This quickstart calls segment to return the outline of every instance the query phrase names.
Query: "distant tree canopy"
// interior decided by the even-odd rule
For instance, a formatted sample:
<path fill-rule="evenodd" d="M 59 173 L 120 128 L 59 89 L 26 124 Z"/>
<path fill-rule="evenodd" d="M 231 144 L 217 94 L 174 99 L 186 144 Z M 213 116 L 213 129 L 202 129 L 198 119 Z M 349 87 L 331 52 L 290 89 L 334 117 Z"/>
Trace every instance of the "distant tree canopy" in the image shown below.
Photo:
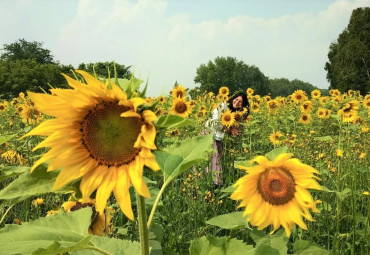
<path fill-rule="evenodd" d="M 131 66 L 124 66 L 126 65 L 116 63 L 112 61 L 113 62 L 106 62 L 86 63 L 88 64 L 82 63 L 80 64 L 77 69 L 86 71 L 92 74 L 94 74 L 94 70 L 96 74 L 96 75 L 102 77 L 108 77 L 108 69 L 109 67 L 110 77 L 114 77 L 114 66 L 116 69 L 118 79 L 119 78 L 128 78 L 132 75 L 130 70 Z"/>
<path fill-rule="evenodd" d="M 236 58 L 230 57 L 216 57 L 214 61 L 215 62 L 209 61 L 207 65 L 202 64 L 197 68 L 194 80 L 195 83 L 200 83 L 200 91 L 209 91 L 217 94 L 220 87 L 227 86 L 232 93 L 239 90 L 245 90 L 249 87 L 254 89 L 257 94 L 266 95 L 268 92 L 268 79 L 256 66 L 249 66 L 242 61 L 238 61 Z"/>
<path fill-rule="evenodd" d="M 305 82 L 295 79 L 291 81 L 285 78 L 280 78 L 278 79 L 270 79 L 269 82 L 269 91 L 272 97 L 282 96 L 286 96 L 291 95 L 294 91 L 298 90 L 302 90 L 306 92 L 309 96 L 312 90 L 318 89 L 318 88 L 307 82 Z M 326 94 L 326 90 L 321 90 L 322 94 Z"/>
<path fill-rule="evenodd" d="M 42 48 L 42 43 L 34 41 L 35 42 L 28 42 L 24 39 L 20 39 L 14 43 L 8 44 L 4 44 L 2 51 L 6 51 L 1 55 L 0 59 L 6 61 L 29 60 L 33 59 L 36 63 L 43 64 L 55 64 L 53 57 L 50 52 L 50 50 Z"/>
<path fill-rule="evenodd" d="M 42 48 L 42 43 L 38 42 L 28 42 L 23 39 L 21 39 L 16 42 L 8 45 L 4 45 L 3 52 L 0 57 L 0 98 L 5 99 L 9 99 L 18 96 L 19 92 L 32 91 L 36 91 L 40 92 L 42 89 L 46 90 L 50 88 L 50 86 L 57 87 L 66 87 L 67 84 L 64 78 L 61 74 L 62 72 L 67 73 L 74 68 L 70 65 L 66 66 L 60 64 L 54 60 L 49 50 Z"/>
<path fill-rule="evenodd" d="M 347 91 L 350 89 L 360 91 L 363 95 L 370 92 L 370 7 L 358 8 L 353 11 L 348 26 L 339 36 L 337 42 L 331 44 L 328 55 L 329 61 L 325 65 L 325 69 L 327 72 L 327 78 L 330 84 L 329 89 L 337 89 L 343 92 Z"/>

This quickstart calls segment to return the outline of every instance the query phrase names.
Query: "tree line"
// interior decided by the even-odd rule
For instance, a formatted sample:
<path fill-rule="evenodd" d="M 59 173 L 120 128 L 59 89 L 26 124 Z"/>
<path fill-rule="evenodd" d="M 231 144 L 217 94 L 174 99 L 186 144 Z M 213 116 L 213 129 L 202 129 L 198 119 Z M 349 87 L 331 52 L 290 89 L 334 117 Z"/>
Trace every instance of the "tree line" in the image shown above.
<path fill-rule="evenodd" d="M 0 58 L 0 99 L 8 99 L 18 96 L 19 92 L 32 91 L 39 92 L 54 87 L 67 87 L 67 83 L 60 73 L 72 75 L 73 65 L 63 65 L 56 61 L 50 50 L 43 48 L 42 42 L 29 42 L 21 38 L 12 44 L 4 44 Z M 327 78 L 330 84 L 329 89 L 337 89 L 343 93 L 350 89 L 359 91 L 364 95 L 370 92 L 370 7 L 354 9 L 348 25 L 338 37 L 337 41 L 332 43 L 329 48 L 328 60 L 324 68 L 327 72 Z M 299 89 L 303 90 L 308 94 L 313 90 L 318 88 L 309 83 L 295 79 L 291 81 L 285 78 L 270 79 L 256 66 L 247 64 L 242 61 L 232 57 L 216 57 L 213 61 L 211 60 L 206 64 L 202 64 L 197 68 L 194 82 L 200 85 L 189 92 L 193 92 L 197 89 L 217 93 L 221 86 L 227 86 L 233 92 L 251 87 L 258 95 L 287 96 Z M 95 63 L 80 63 L 76 69 L 84 70 L 102 77 L 109 77 L 108 69 L 112 77 L 115 69 L 119 78 L 127 78 L 131 76 L 131 66 L 110 62 L 99 62 Z M 327 94 L 328 89 L 321 89 L 323 95 Z"/>

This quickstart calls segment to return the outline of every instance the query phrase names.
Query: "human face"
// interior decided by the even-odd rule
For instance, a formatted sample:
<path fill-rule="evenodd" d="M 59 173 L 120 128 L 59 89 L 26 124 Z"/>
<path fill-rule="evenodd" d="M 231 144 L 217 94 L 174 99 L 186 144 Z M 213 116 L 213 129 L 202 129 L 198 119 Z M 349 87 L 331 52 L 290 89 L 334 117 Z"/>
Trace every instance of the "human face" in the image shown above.
<path fill-rule="evenodd" d="M 232 102 L 233 106 L 235 109 L 240 108 L 241 108 L 243 104 L 243 100 L 242 96 L 239 96 L 235 98 Z"/>

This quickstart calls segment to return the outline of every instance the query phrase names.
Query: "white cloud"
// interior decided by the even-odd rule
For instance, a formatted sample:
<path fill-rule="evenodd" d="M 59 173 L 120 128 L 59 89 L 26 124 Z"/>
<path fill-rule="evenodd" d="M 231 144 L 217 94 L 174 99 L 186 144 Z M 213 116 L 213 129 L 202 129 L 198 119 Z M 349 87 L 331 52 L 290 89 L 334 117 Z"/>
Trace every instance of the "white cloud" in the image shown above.
<path fill-rule="evenodd" d="M 165 1 L 140 0 L 134 3 L 127 0 L 117 0 L 108 2 L 95 0 L 81 0 L 74 20 L 65 26 L 58 40 L 58 45 L 54 51 L 56 59 L 60 59 L 62 63 L 71 63 L 76 65 L 82 62 L 90 62 L 115 60 L 119 63 L 127 65 L 134 64 L 136 72 L 144 79 L 150 74 L 148 94 L 155 97 L 161 93 L 167 94 L 176 80 L 186 87 L 195 87 L 193 80 L 198 66 L 211 60 L 218 56 L 233 56 L 249 65 L 255 65 L 266 75 L 272 78 L 284 77 L 290 79 L 298 79 L 309 82 L 316 86 L 323 88 L 327 87 L 326 74 L 324 68 L 330 43 L 335 41 L 341 31 L 347 26 L 352 10 L 358 7 L 370 5 L 370 0 L 359 0 L 354 2 L 342 0 L 333 3 L 325 10 L 318 13 L 307 12 L 273 18 L 262 18 L 243 15 L 231 17 L 227 20 L 206 20 L 197 23 L 191 21 L 186 13 L 170 17 L 166 16 L 167 5 Z"/>

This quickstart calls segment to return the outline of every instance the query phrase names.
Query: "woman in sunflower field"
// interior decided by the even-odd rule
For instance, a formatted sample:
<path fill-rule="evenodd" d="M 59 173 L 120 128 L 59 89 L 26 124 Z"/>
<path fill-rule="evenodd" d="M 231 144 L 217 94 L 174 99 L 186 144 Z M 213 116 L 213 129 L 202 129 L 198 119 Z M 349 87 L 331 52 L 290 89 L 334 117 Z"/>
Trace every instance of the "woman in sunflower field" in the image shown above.
<path fill-rule="evenodd" d="M 206 126 L 210 128 L 213 135 L 214 140 L 213 145 L 214 151 L 211 160 L 210 165 L 206 170 L 207 174 L 209 171 L 209 167 L 211 168 L 212 175 L 214 176 L 214 184 L 218 186 L 223 184 L 222 175 L 222 163 L 223 141 L 225 133 L 234 137 L 241 135 L 241 129 L 236 125 L 238 121 L 246 119 L 248 115 L 249 111 L 249 104 L 246 93 L 242 92 L 238 92 L 226 101 L 222 102 L 214 109 L 212 113 L 212 117 L 207 121 Z"/>

